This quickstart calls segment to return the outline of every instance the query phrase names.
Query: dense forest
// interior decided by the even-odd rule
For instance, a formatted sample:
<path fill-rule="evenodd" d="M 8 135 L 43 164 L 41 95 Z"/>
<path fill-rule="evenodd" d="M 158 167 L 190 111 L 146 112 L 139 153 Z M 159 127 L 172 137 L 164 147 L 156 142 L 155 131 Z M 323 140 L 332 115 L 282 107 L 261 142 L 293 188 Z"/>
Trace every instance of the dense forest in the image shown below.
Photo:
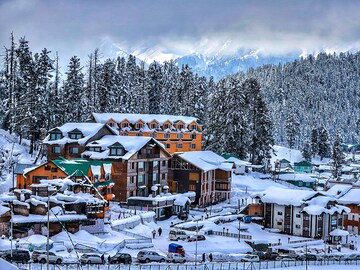
<path fill-rule="evenodd" d="M 82 64 L 76 55 L 71 58 L 65 72 L 61 74 L 58 64 L 59 56 L 45 48 L 41 52 L 32 53 L 29 43 L 25 38 L 20 38 L 17 42 L 11 34 L 9 45 L 5 46 L 0 76 L 0 127 L 30 140 L 32 153 L 50 128 L 69 122 L 85 121 L 92 112 L 117 112 L 184 115 L 200 117 L 205 127 L 204 135 L 204 147 L 220 153 L 228 152 L 236 154 L 242 158 L 249 158 L 252 162 L 261 163 L 271 150 L 270 144 L 276 143 L 300 149 L 304 148 L 311 155 L 323 153 L 320 156 L 330 156 L 329 141 L 334 138 L 337 130 L 349 142 L 355 143 L 359 140 L 360 121 L 358 115 L 360 101 L 359 80 L 360 54 L 345 54 L 335 55 L 319 54 L 316 58 L 312 56 L 283 65 L 267 65 L 230 76 L 217 81 L 194 74 L 188 65 L 177 66 L 173 61 L 161 63 L 154 62 L 148 65 L 131 55 L 114 59 L 102 59 L 99 50 L 94 50 Z"/>

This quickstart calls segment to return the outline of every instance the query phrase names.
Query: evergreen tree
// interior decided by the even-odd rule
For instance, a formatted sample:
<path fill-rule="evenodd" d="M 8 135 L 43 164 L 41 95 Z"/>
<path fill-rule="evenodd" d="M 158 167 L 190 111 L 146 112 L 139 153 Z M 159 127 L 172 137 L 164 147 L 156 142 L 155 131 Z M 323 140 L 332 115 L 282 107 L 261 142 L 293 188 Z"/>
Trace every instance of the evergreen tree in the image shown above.
<path fill-rule="evenodd" d="M 102 66 L 99 80 L 98 87 L 99 100 L 97 110 L 99 112 L 114 112 L 116 105 L 116 91 L 117 87 L 116 82 L 116 67 L 114 63 L 111 59 L 107 59 Z"/>
<path fill-rule="evenodd" d="M 319 155 L 321 160 L 326 157 L 326 158 L 330 157 L 330 150 L 331 152 L 330 146 L 328 133 L 327 129 L 323 126 L 321 126 L 318 131 L 319 136 L 318 139 L 318 155 Z"/>
<path fill-rule="evenodd" d="M 147 73 L 148 83 L 148 87 L 149 107 L 149 113 L 153 114 L 157 114 L 160 112 L 160 108 L 161 96 L 163 85 L 163 73 L 161 65 L 155 61 L 151 63 L 148 69 Z"/>
<path fill-rule="evenodd" d="M 73 56 L 70 60 L 68 67 L 68 71 L 66 72 L 67 78 L 64 84 L 64 99 L 63 97 L 64 122 L 78 122 L 82 120 L 83 114 L 83 107 L 78 105 L 81 105 L 81 101 L 84 91 L 84 83 L 82 69 L 80 65 L 80 60 L 77 56 Z"/>
<path fill-rule="evenodd" d="M 296 138 L 298 136 L 300 129 L 300 124 L 297 116 L 294 112 L 290 112 L 286 120 L 286 126 L 285 124 L 287 138 L 288 144 L 288 145 L 292 150 L 295 146 Z"/>
<path fill-rule="evenodd" d="M 341 134 L 338 130 L 334 141 L 334 142 L 332 146 L 332 150 L 333 168 L 333 177 L 339 179 L 341 174 L 341 165 L 344 163 L 345 157 L 341 146 L 342 142 Z"/>
<path fill-rule="evenodd" d="M 312 151 L 310 142 L 307 139 L 304 144 L 301 152 L 303 156 L 303 158 L 307 161 L 311 162 L 312 155 Z"/>
<path fill-rule="evenodd" d="M 313 125 L 311 131 L 311 140 L 310 145 L 311 143 L 311 148 L 312 156 L 315 157 L 319 150 L 319 138 L 318 129 L 317 127 Z"/>

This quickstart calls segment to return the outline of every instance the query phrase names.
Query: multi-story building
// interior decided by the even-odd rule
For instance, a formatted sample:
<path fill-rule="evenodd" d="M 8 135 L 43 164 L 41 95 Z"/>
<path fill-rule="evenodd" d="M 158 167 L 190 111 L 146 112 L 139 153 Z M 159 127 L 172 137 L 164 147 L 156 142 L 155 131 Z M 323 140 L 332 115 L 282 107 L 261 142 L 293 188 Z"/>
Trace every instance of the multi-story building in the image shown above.
<path fill-rule="evenodd" d="M 90 160 L 100 160 L 112 163 L 112 172 L 111 177 L 115 184 L 113 188 L 113 192 L 116 200 L 125 202 L 129 197 L 136 196 L 147 196 L 153 192 L 156 186 L 156 193 L 159 194 L 163 189 L 167 187 L 168 173 L 168 161 L 171 157 L 170 153 L 164 149 L 162 145 L 151 137 L 135 137 L 107 135 L 100 139 L 88 143 L 85 147 L 86 151 L 82 153 L 82 156 Z"/>
<path fill-rule="evenodd" d="M 272 187 L 259 194 L 254 194 L 254 205 L 258 206 L 259 203 L 263 203 L 264 224 L 266 228 L 271 228 L 278 229 L 282 232 L 287 234 L 315 238 L 324 238 L 328 236 L 330 232 L 336 229 L 342 228 L 343 214 L 350 212 L 350 208 L 336 204 L 336 198 L 332 196 L 327 196 L 319 192 L 306 190 L 277 188 Z"/>
<path fill-rule="evenodd" d="M 81 157 L 81 153 L 85 151 L 85 146 L 88 142 L 93 141 L 99 139 L 105 135 L 115 135 L 117 134 L 116 130 L 112 129 L 108 125 L 96 123 L 67 123 L 62 126 L 54 128 L 50 130 L 48 136 L 44 139 L 43 143 L 47 146 L 47 156 L 48 160 L 59 159 L 59 157 L 63 157 L 67 159 L 71 159 Z"/>
<path fill-rule="evenodd" d="M 146 136 L 151 137 L 162 143 L 165 146 L 166 150 L 172 154 L 176 152 L 201 151 L 202 149 L 202 133 L 203 127 L 199 119 L 192 117 L 168 115 L 144 114 L 132 114 L 110 113 L 93 113 L 91 117 L 94 122 L 108 125 L 119 130 L 120 135 L 125 136 Z"/>
<path fill-rule="evenodd" d="M 228 200 L 230 199 L 231 183 L 231 178 L 232 164 L 227 162 L 224 158 L 211 151 L 194 151 L 196 152 L 176 153 L 171 160 L 169 171 L 169 184 L 171 192 L 176 192 L 183 193 L 188 191 L 192 191 L 196 192 L 195 204 L 204 207 L 213 203 Z"/>

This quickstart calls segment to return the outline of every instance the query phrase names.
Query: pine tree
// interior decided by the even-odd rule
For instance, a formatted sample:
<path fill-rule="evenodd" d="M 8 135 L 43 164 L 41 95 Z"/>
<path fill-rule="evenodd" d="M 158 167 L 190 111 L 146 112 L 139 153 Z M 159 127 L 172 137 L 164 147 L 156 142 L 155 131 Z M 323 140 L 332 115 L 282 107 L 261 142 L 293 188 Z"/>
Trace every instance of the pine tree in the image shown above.
<path fill-rule="evenodd" d="M 313 125 L 311 131 L 311 140 L 310 145 L 311 143 L 311 149 L 312 155 L 314 158 L 316 154 L 317 156 L 319 149 L 319 138 L 318 129 L 317 127 Z"/>
<path fill-rule="evenodd" d="M 295 147 L 296 139 L 300 131 L 300 124 L 297 116 L 294 112 L 290 112 L 286 120 L 285 129 L 286 127 L 286 133 L 287 137 L 288 145 L 291 149 Z"/>
<path fill-rule="evenodd" d="M 67 78 L 64 84 L 64 96 L 63 100 L 64 114 L 64 122 L 78 122 L 82 120 L 83 110 L 81 104 L 81 98 L 84 92 L 84 83 L 82 69 L 80 65 L 80 60 L 77 56 L 73 56 L 70 60 L 68 67 L 68 71 L 66 72 Z"/>
<path fill-rule="evenodd" d="M 115 102 L 116 102 L 115 95 L 116 97 L 116 87 L 117 89 L 116 80 L 116 67 L 114 63 L 111 59 L 107 59 L 102 66 L 99 79 L 98 88 L 99 100 L 97 110 L 99 112 L 113 112 L 116 106 Z"/>
<path fill-rule="evenodd" d="M 341 145 L 342 144 L 342 140 L 341 136 L 340 131 L 337 131 L 336 136 L 334 142 L 332 146 L 332 150 L 333 168 L 333 174 L 334 178 L 339 179 L 341 175 L 341 166 L 344 162 L 345 158 Z"/>
<path fill-rule="evenodd" d="M 163 85 L 163 73 L 161 65 L 155 61 L 151 63 L 148 69 L 147 74 L 148 91 L 149 105 L 149 113 L 153 114 L 157 114 L 160 112 L 160 108 L 161 96 Z"/>
<path fill-rule="evenodd" d="M 318 139 L 318 156 L 319 154 L 321 161 L 323 158 L 327 158 L 330 157 L 331 150 L 330 147 L 329 138 L 327 129 L 323 126 L 321 126 L 318 131 L 319 136 Z"/>
<path fill-rule="evenodd" d="M 306 140 L 303 146 L 301 153 L 302 153 L 303 157 L 305 160 L 310 162 L 312 157 L 312 151 L 310 142 L 307 140 Z"/>

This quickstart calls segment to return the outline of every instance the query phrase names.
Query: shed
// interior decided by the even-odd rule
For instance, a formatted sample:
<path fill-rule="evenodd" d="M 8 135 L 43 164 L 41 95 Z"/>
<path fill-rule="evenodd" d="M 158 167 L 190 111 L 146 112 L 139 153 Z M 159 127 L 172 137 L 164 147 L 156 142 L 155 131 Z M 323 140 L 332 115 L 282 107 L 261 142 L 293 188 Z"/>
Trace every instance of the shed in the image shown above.
<path fill-rule="evenodd" d="M 299 162 L 294 162 L 294 171 L 297 172 L 302 172 L 311 173 L 313 168 L 313 164 L 308 161 L 304 160 Z"/>

